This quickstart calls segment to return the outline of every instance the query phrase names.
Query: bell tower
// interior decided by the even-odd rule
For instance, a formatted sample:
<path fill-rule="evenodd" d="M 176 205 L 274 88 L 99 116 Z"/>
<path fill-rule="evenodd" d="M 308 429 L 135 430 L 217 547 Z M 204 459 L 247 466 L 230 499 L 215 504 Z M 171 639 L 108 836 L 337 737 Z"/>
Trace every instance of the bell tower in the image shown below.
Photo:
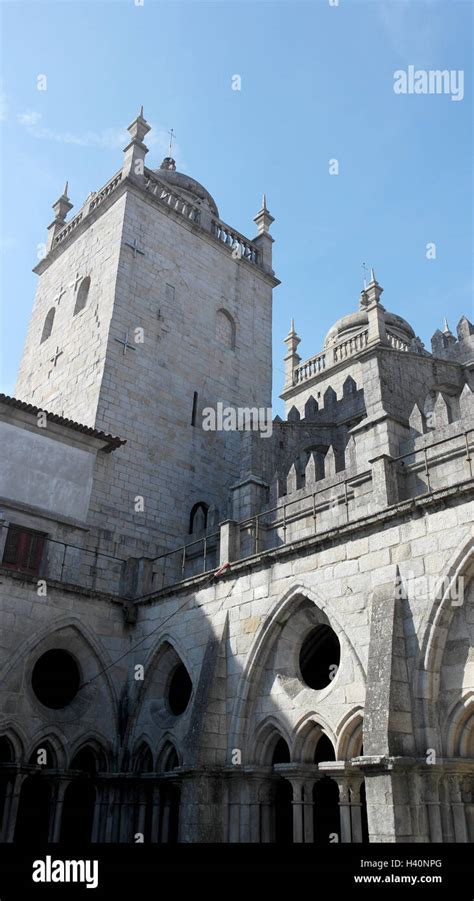
<path fill-rule="evenodd" d="M 222 403 L 238 408 L 271 407 L 271 336 L 272 290 L 278 283 L 272 268 L 271 216 L 264 200 L 255 220 L 258 235 L 250 240 L 221 220 L 216 203 L 207 190 L 193 178 L 177 171 L 175 161 L 168 156 L 157 170 L 145 166 L 147 125 L 142 108 L 128 129 L 130 140 L 125 148 L 122 168 L 97 192 L 92 192 L 74 217 L 66 219 L 72 206 L 66 189 L 54 205 L 45 256 L 35 268 L 39 281 L 16 389 L 16 396 L 37 406 L 126 439 L 126 444 L 110 457 L 96 476 L 96 517 L 132 545 L 136 539 L 141 547 L 176 546 L 176 539 L 189 537 L 191 511 L 198 505 L 209 512 L 207 527 L 227 517 L 228 488 L 239 476 L 241 433 L 228 431 L 214 432 L 202 430 L 202 409 Z M 143 498 L 143 510 L 136 510 L 136 497 Z"/>

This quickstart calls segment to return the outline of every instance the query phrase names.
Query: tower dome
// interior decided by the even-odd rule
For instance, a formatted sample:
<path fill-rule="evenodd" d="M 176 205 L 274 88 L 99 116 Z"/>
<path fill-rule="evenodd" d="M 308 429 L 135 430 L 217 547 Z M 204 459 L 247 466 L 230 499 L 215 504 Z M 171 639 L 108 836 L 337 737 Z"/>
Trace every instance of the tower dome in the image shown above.
<path fill-rule="evenodd" d="M 192 203 L 197 206 L 207 208 L 214 216 L 219 217 L 218 208 L 213 198 L 207 190 L 197 180 L 186 174 L 176 171 L 176 161 L 171 157 L 165 157 L 159 168 L 152 170 L 161 181 L 167 184 L 172 188 L 176 188 L 182 194 Z"/>

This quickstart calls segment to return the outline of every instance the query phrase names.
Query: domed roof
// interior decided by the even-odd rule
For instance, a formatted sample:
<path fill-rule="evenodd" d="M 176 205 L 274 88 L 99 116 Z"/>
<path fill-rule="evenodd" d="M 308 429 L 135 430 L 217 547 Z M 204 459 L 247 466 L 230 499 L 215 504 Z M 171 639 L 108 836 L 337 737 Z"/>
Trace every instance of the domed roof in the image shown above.
<path fill-rule="evenodd" d="M 176 165 L 175 160 L 170 157 L 166 157 L 163 161 L 159 169 L 152 170 L 160 180 L 170 185 L 171 188 L 175 188 L 195 205 L 199 207 L 207 207 L 212 214 L 219 218 L 218 208 L 213 198 L 207 190 L 196 180 L 190 176 L 176 171 Z"/>
<path fill-rule="evenodd" d="M 330 328 L 326 336 L 324 343 L 325 348 L 334 343 L 344 338 L 348 338 L 367 327 L 368 323 L 368 313 L 366 309 L 360 309 L 358 311 L 342 317 Z M 407 321 L 401 317 L 381 307 L 384 313 L 384 318 L 386 326 L 398 336 L 410 342 L 415 337 L 415 333 Z"/>

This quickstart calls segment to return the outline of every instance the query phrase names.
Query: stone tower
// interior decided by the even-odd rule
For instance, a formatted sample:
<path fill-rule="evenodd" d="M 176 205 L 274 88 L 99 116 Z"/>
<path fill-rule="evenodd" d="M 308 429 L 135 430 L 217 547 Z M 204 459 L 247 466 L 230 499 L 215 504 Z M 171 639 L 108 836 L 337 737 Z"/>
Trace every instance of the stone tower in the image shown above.
<path fill-rule="evenodd" d="M 91 193 L 78 213 L 66 222 L 71 206 L 66 190 L 54 205 L 55 218 L 49 227 L 45 256 L 35 268 L 39 282 L 15 394 L 49 411 L 127 439 L 119 454 L 109 457 L 97 474 L 92 504 L 97 525 L 120 532 L 119 540 L 132 554 L 135 547 L 151 551 L 195 531 L 189 511 L 198 510 L 200 527 L 216 524 L 226 516 L 227 489 L 239 477 L 239 435 L 235 433 L 202 431 L 202 410 L 220 402 L 238 408 L 271 406 L 271 338 L 272 288 L 279 283 L 272 270 L 271 218 L 264 200 L 255 218 L 258 234 L 252 242 L 221 221 L 214 198 L 194 179 L 176 171 L 175 161 L 167 156 L 158 170 L 145 167 L 147 125 L 142 110 L 129 127 L 130 141 L 124 151 L 123 166 L 100 191 Z"/>

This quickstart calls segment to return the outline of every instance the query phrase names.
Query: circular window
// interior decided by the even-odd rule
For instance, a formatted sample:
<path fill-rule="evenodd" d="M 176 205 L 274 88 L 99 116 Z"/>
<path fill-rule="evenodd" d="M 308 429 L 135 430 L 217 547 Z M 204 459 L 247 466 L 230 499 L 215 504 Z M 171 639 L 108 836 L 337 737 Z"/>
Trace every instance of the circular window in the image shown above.
<path fill-rule="evenodd" d="M 176 716 L 183 714 L 188 705 L 192 690 L 192 683 L 187 670 L 182 662 L 176 668 L 173 673 L 170 681 L 168 697 L 168 701 L 171 712 Z"/>
<path fill-rule="evenodd" d="M 32 687 L 38 699 L 47 707 L 53 709 L 59 709 L 68 705 L 76 695 L 80 684 L 80 675 L 78 667 L 72 656 L 64 650 L 50 650 L 41 656 L 35 664 L 32 675 Z"/>
<path fill-rule="evenodd" d="M 320 625 L 311 631 L 304 641 L 300 653 L 299 662 L 302 677 L 307 686 L 313 689 L 321 689 L 327 686 L 335 677 L 340 660 L 340 643 L 333 629 L 327 625 Z"/>

